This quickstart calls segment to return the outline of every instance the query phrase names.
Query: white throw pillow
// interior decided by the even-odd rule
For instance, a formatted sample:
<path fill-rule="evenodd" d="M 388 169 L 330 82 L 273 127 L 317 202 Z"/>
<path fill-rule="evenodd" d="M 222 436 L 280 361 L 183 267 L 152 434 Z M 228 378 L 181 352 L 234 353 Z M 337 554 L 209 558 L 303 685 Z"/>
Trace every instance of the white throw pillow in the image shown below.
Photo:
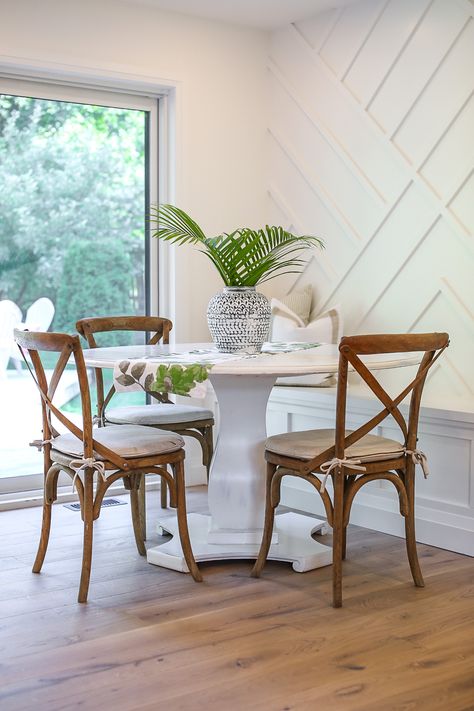
<path fill-rule="evenodd" d="M 270 341 L 275 342 L 286 342 L 290 341 L 301 342 L 339 343 L 342 333 L 342 321 L 339 307 L 335 306 L 306 324 L 302 320 L 299 315 L 291 311 L 288 306 L 277 299 L 271 299 L 272 315 Z M 328 387 L 335 384 L 335 376 L 331 374 L 327 375 L 321 374 L 302 376 L 292 376 L 278 379 L 276 384 L 287 386 L 311 386 Z"/>
<path fill-rule="evenodd" d="M 301 323 L 300 325 L 305 326 L 308 322 L 310 317 L 312 302 L 312 297 L 313 291 L 312 286 L 309 284 L 301 290 L 294 290 L 279 300 L 275 299 L 272 302 L 278 303 L 281 309 L 283 307 L 289 310 L 290 317 L 294 317 L 295 315 L 300 319 Z"/>

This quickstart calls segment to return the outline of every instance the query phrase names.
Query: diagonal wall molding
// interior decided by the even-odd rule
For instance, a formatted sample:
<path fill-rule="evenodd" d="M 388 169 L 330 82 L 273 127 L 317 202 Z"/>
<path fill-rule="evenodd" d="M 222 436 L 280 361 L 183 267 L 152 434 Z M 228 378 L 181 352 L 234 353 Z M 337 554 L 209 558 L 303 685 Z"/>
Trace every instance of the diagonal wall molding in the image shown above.
<path fill-rule="evenodd" d="M 359 331 L 363 330 L 363 325 L 370 314 L 375 308 L 388 290 L 397 279 L 423 241 L 427 238 L 437 223 L 442 218 L 438 215 L 429 226 L 428 228 L 421 236 L 391 277 L 387 281 L 383 288 L 376 297 L 375 295 L 369 308 L 355 325 L 355 330 Z"/>
<path fill-rule="evenodd" d="M 289 225 L 293 225 L 295 232 L 301 234 L 305 234 L 306 230 L 302 227 L 300 219 L 295 214 L 282 194 L 274 185 L 271 185 L 268 191 L 270 197 L 278 206 L 282 213 L 286 215 Z M 324 253 L 324 259 L 319 258 L 318 264 L 321 269 L 329 279 L 334 280 L 337 276 L 337 272 L 331 260 Z M 314 256 L 309 256 L 308 262 L 314 260 Z"/>
<path fill-rule="evenodd" d="M 417 31 L 423 22 L 427 14 L 433 5 L 434 0 L 431 0 L 421 13 L 420 16 L 407 36 L 399 50 L 389 65 L 386 71 L 373 91 L 369 99 L 364 102 L 364 109 L 370 113 L 370 108 L 377 96 L 400 59 Z M 373 120 L 376 121 L 375 117 L 372 116 Z"/>
<path fill-rule="evenodd" d="M 467 233 L 465 226 L 457 220 L 440 201 L 438 196 L 420 174 L 418 167 L 411 162 L 409 156 L 399 148 L 390 135 L 383 131 L 374 118 L 342 83 L 338 81 L 319 55 L 315 54 L 302 35 L 294 26 L 290 26 L 287 30 L 302 49 L 310 63 L 314 64 L 315 68 L 323 72 L 328 80 L 338 91 L 344 95 L 344 100 L 350 104 L 350 108 L 358 117 L 363 117 L 365 123 L 371 125 L 373 130 L 379 141 L 387 146 L 393 153 L 393 157 L 398 167 L 403 166 L 406 180 L 411 180 L 428 187 L 433 197 L 437 201 L 440 212 L 452 225 L 455 229 L 460 227 Z M 339 138 L 343 151 L 348 152 L 343 142 Z M 438 138 L 434 148 L 438 145 L 444 134 Z M 423 158 L 423 165 L 427 158 Z M 450 124 L 456 119 L 454 117 Z"/>
<path fill-rule="evenodd" d="M 465 22 L 442 57 L 434 67 L 430 75 L 422 89 L 417 95 L 412 103 L 396 125 L 389 134 L 390 141 L 393 141 L 397 133 L 401 127 L 408 119 L 415 106 L 423 97 L 439 69 L 452 51 L 465 29 L 471 21 L 471 18 L 467 18 Z M 442 133 L 438 141 L 443 137 Z M 422 161 L 424 163 L 428 156 Z"/>
<path fill-rule="evenodd" d="M 376 196 L 383 203 L 387 202 L 385 197 L 377 185 L 373 183 L 370 179 L 364 172 L 360 165 L 355 162 L 353 158 L 332 132 L 329 126 L 326 126 L 323 121 L 314 115 L 314 111 L 307 105 L 302 97 L 298 95 L 298 91 L 284 75 L 274 60 L 269 59 L 268 64 L 268 69 L 300 111 L 302 111 L 315 128 L 352 173 L 371 194 Z"/>
<path fill-rule="evenodd" d="M 356 258 L 343 274 L 340 275 L 339 279 L 332 289 L 326 297 L 322 304 L 319 305 L 320 310 L 324 310 L 334 298 L 343 283 L 349 278 L 352 271 L 359 261 L 364 257 L 372 242 L 376 237 L 379 232 L 395 210 L 397 205 L 408 191 L 412 183 L 409 183 L 392 207 L 387 213 L 367 241 L 364 246 L 358 254 Z"/>
<path fill-rule="evenodd" d="M 474 66 L 473 3 L 466 0 L 416 0 L 416 4 L 394 0 L 366 0 L 337 14 L 328 12 L 274 33 L 268 65 L 271 78 L 270 92 L 280 112 L 270 112 L 270 155 L 275 157 L 269 194 L 276 209 L 295 225 L 314 225 L 316 234 L 325 209 L 334 222 L 324 221 L 331 262 L 324 255 L 317 273 L 310 258 L 306 267 L 307 274 L 323 280 L 314 286 L 317 299 L 312 311 L 321 311 L 339 301 L 346 319 L 345 332 L 389 331 L 391 323 L 408 332 L 421 326 L 453 332 L 449 357 L 430 380 L 430 387 L 456 379 L 456 388 L 472 398 L 471 382 L 462 375 L 473 368 L 468 354 L 473 332 L 473 252 L 469 238 L 474 230 L 472 185 L 473 163 L 466 152 L 459 166 L 449 156 L 461 156 L 463 141 L 468 149 L 470 136 L 466 133 L 472 111 L 473 73 L 466 68 Z M 400 89 L 409 78 L 409 63 L 416 60 L 415 47 L 428 47 L 421 67 L 413 66 L 414 82 L 405 101 L 399 103 Z M 402 37 L 394 36 L 389 18 L 404 29 Z M 359 100 L 351 85 L 355 77 L 362 90 Z M 386 116 L 387 131 L 379 121 Z M 376 51 L 383 52 L 383 67 Z M 349 22 L 355 23 L 352 35 Z"/>
<path fill-rule="evenodd" d="M 362 237 L 348 219 L 338 205 L 335 199 L 323 185 L 312 176 L 308 165 L 299 160 L 283 136 L 278 132 L 271 128 L 268 130 L 275 142 L 300 174 L 309 187 L 319 198 L 333 217 L 346 231 L 347 236 L 353 241 L 359 243 L 362 241 Z"/>

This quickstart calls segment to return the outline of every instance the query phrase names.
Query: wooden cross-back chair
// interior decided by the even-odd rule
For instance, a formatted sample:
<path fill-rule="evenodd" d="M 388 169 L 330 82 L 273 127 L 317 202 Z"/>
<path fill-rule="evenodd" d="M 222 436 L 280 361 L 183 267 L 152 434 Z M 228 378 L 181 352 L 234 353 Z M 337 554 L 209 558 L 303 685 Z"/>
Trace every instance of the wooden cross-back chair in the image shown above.
<path fill-rule="evenodd" d="M 126 406 L 106 409 L 115 392 L 115 387 L 111 387 L 106 396 L 101 368 L 95 368 L 97 390 L 98 410 L 97 414 L 101 423 L 126 424 L 140 424 L 178 433 L 182 436 L 189 436 L 198 440 L 202 451 L 202 462 L 206 469 L 208 478 L 213 452 L 213 434 L 214 418 L 211 410 L 191 405 L 177 405 L 171 402 L 166 394 L 151 392 L 151 396 L 160 401 L 160 404 L 137 406 Z M 77 331 L 86 339 L 90 348 L 99 347 L 94 334 L 115 331 L 143 332 L 153 334 L 147 343 L 151 345 L 169 343 L 169 334 L 173 326 L 172 322 L 166 318 L 147 316 L 113 316 L 109 317 L 94 317 L 81 319 L 76 324 Z M 161 488 L 161 506 L 167 507 L 167 491 L 164 481 Z"/>
<path fill-rule="evenodd" d="M 139 518 L 138 495 L 141 479 L 147 474 L 156 474 L 166 481 L 177 509 L 180 539 L 187 564 L 194 579 L 200 582 L 202 578 L 193 556 L 187 528 L 184 471 L 184 440 L 175 433 L 166 434 L 141 426 L 93 428 L 89 387 L 84 359 L 79 337 L 67 334 L 34 332 L 15 329 L 14 337 L 22 353 L 28 352 L 34 369 L 24 360 L 37 385 L 41 398 L 43 429 L 43 438 L 33 443 L 44 450 L 44 495 L 42 529 L 38 550 L 32 572 L 40 573 L 47 549 L 51 524 L 51 508 L 57 497 L 57 480 L 61 470 L 69 475 L 77 488 L 84 527 L 82 565 L 78 601 L 87 602 L 92 555 L 93 522 L 99 517 L 101 504 L 108 488 L 118 479 L 123 479 L 130 490 L 133 529 L 138 550 L 141 555 L 146 555 Z M 82 414 L 82 428 L 75 424 L 52 402 L 65 368 L 72 358 L 75 362 L 80 390 Z M 41 355 L 43 351 L 59 353 L 57 363 L 48 382 Z M 60 435 L 52 422 L 52 414 L 69 431 Z M 172 474 L 166 469 L 169 464 Z"/>
<path fill-rule="evenodd" d="M 354 498 L 363 485 L 373 480 L 386 479 L 396 487 L 399 498 L 400 512 L 405 520 L 406 547 L 411 571 L 415 585 L 423 588 L 424 584 L 417 556 L 415 534 L 414 489 L 415 464 L 420 463 L 426 476 L 428 472 L 426 457 L 417 447 L 418 418 L 423 387 L 428 371 L 449 344 L 448 333 L 431 334 L 368 335 L 345 337 L 340 341 L 335 429 L 324 429 L 290 433 L 269 437 L 266 444 L 267 476 L 266 508 L 264 532 L 260 551 L 252 573 L 255 577 L 259 576 L 269 551 L 276 507 L 280 500 L 281 479 L 286 475 L 298 476 L 311 483 L 321 495 L 329 523 L 333 529 L 333 606 L 342 606 L 342 562 L 346 554 L 346 531 Z M 360 357 L 365 355 L 424 351 L 416 376 L 396 398 L 390 397 Z M 380 412 L 354 431 L 346 431 L 346 408 L 348 372 L 350 365 L 362 378 L 384 407 Z M 401 442 L 369 433 L 391 415 L 401 430 Z M 411 392 L 407 422 L 398 406 Z M 332 501 L 326 489 L 326 480 L 330 475 L 333 485 Z"/>

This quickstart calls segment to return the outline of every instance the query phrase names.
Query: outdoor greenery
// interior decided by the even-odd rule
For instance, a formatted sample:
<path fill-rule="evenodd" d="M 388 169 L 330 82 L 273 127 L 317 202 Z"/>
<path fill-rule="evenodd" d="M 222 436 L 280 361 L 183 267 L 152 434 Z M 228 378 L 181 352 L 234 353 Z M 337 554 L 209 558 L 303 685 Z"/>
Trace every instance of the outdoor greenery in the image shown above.
<path fill-rule="evenodd" d="M 146 404 L 146 395 L 142 392 L 120 392 L 114 394 L 111 402 L 110 407 L 116 407 L 136 405 L 142 405 Z M 61 410 L 65 412 L 82 413 L 81 399 L 79 393 L 70 400 L 61 406 Z M 103 369 L 104 392 L 108 392 L 113 383 L 113 369 Z M 92 413 L 97 413 L 97 393 L 94 380 L 90 385 L 91 407 Z"/>
<path fill-rule="evenodd" d="M 144 312 L 144 113 L 138 111 L 0 95 L 0 299 L 12 299 L 24 312 L 39 296 L 47 296 L 53 301 L 56 311 L 52 329 L 73 331 L 76 320 L 82 316 Z"/>
<path fill-rule="evenodd" d="M 179 244 L 189 244 L 201 245 L 201 250 L 212 262 L 218 271 L 226 286 L 251 287 L 284 273 L 298 273 L 306 262 L 297 256 L 304 249 L 324 246 L 322 240 L 313 236 L 297 236 L 277 226 L 266 226 L 262 229 L 255 230 L 247 227 L 239 228 L 230 233 L 224 233 L 214 237 L 207 237 L 199 225 L 184 211 L 172 205 L 166 204 L 152 207 L 151 223 L 157 226 L 152 236 Z"/>
<path fill-rule="evenodd" d="M 57 292 L 57 315 L 54 326 L 60 331 L 68 331 L 78 319 L 98 314 L 127 314 L 133 311 L 130 296 L 132 288 L 132 262 L 127 252 L 117 250 L 115 246 L 108 241 L 102 243 L 99 250 L 91 257 L 91 244 L 85 240 L 77 240 L 70 243 L 64 257 L 61 282 Z M 103 335 L 100 345 L 126 345 L 127 332 L 113 332 Z"/>

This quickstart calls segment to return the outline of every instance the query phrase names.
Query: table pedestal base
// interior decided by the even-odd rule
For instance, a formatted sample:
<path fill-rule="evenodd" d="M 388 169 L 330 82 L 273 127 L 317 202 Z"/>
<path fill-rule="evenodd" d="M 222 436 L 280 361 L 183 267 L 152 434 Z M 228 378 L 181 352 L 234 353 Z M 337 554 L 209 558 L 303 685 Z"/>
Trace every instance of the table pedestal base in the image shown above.
<path fill-rule="evenodd" d="M 270 547 L 268 559 L 290 562 L 297 573 L 332 564 L 332 548 L 322 545 L 311 538 L 311 534 L 318 532 L 322 534 L 328 531 L 327 523 L 304 515 L 288 512 L 276 516 L 275 527 L 278 533 L 278 543 Z M 208 544 L 208 535 L 210 524 L 210 516 L 193 513 L 188 515 L 188 524 L 194 555 L 197 562 L 210 560 L 233 559 L 256 559 L 260 544 Z M 169 542 L 147 549 L 147 559 L 149 563 L 182 572 L 189 572 L 181 548 L 176 517 L 174 515 L 160 518 L 158 529 L 171 533 L 173 537 Z"/>

